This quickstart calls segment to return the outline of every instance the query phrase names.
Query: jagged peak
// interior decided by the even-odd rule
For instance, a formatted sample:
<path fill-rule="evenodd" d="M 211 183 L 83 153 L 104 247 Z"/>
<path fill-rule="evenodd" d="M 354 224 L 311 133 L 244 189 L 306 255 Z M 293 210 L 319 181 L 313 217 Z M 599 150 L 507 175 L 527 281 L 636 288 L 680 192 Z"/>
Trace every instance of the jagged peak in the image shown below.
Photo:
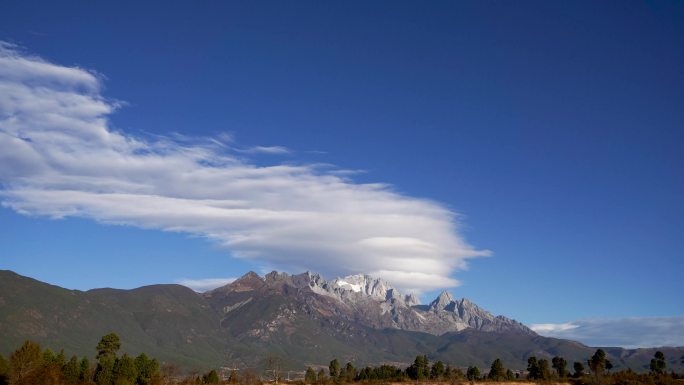
<path fill-rule="evenodd" d="M 467 298 L 466 299 L 465 297 L 460 299 L 460 301 L 458 301 L 459 307 L 460 307 L 467 310 L 473 310 L 489 314 L 491 315 L 491 313 L 482 308 L 478 305 Z"/>
<path fill-rule="evenodd" d="M 306 275 L 306 276 L 311 278 L 320 279 L 321 277 L 321 275 L 319 273 L 310 271 L 310 270 L 305 271 L 307 272 L 302 273 L 302 275 Z"/>
<path fill-rule="evenodd" d="M 438 297 L 439 300 L 441 301 L 445 301 L 452 302 L 453 300 L 453 296 L 448 291 L 444 290 L 445 291 L 442 291 Z"/>
<path fill-rule="evenodd" d="M 430 303 L 430 308 L 437 310 L 443 310 L 449 306 L 450 304 L 455 303 L 454 299 L 450 293 L 446 291 L 442 291 L 438 297 Z"/>
<path fill-rule="evenodd" d="M 257 279 L 262 280 L 262 279 L 258 274 L 253 271 L 249 271 L 235 281 L 233 282 L 237 282 L 241 280 L 248 279 Z"/>
<path fill-rule="evenodd" d="M 258 274 L 253 271 L 249 271 L 234 281 L 223 286 L 205 292 L 204 295 L 211 296 L 217 293 L 225 292 L 238 291 L 254 290 L 258 288 L 264 284 L 264 280 Z"/>
<path fill-rule="evenodd" d="M 409 306 L 419 305 L 420 304 L 420 300 L 418 298 L 414 293 L 409 293 L 411 294 L 407 294 L 404 298 L 404 302 Z"/>
<path fill-rule="evenodd" d="M 226 287 L 231 287 L 235 288 L 239 287 L 246 288 L 250 288 L 254 289 L 264 284 L 264 279 L 254 272 L 250 271 L 245 274 L 230 284 L 226 285 Z"/>
<path fill-rule="evenodd" d="M 288 273 L 284 272 L 279 272 L 274 270 L 269 273 L 265 275 L 264 279 L 266 282 L 279 281 L 285 280 L 289 278 L 290 276 Z"/>

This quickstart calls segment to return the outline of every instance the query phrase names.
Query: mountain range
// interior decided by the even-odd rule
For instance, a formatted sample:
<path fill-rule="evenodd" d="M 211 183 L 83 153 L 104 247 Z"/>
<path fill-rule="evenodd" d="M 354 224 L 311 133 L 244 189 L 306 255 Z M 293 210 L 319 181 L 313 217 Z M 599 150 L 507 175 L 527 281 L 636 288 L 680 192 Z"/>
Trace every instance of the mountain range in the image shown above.
<path fill-rule="evenodd" d="M 113 331 L 122 338 L 122 350 L 134 354 L 145 352 L 166 362 L 172 362 L 187 368 L 230 367 L 260 367 L 267 357 L 280 356 L 286 368 L 299 369 L 308 366 L 324 366 L 334 358 L 357 365 L 388 363 L 407 366 L 417 354 L 427 354 L 431 360 L 441 360 L 460 367 L 475 365 L 485 369 L 498 357 L 510 368 L 524 370 L 528 356 L 547 358 L 560 355 L 570 361 L 585 361 L 596 349 L 577 342 L 540 336 L 521 323 L 502 316 L 495 316 L 465 298 L 456 299 L 444 291 L 432 303 L 421 305 L 414 295 L 403 295 L 384 280 L 364 275 L 355 275 L 328 281 L 319 275 L 308 272 L 296 275 L 274 272 L 261 277 L 252 271 L 225 286 L 203 293 L 175 284 L 145 286 L 131 290 L 95 289 L 86 291 L 70 290 L 47 284 L 3 269 L 0 273 L 0 353 L 8 354 L 28 338 L 54 349 L 64 348 L 66 353 L 93 356 L 100 337 Z M 616 368 L 627 367 L 640 371 L 647 370 L 648 364 L 656 349 L 627 349 L 606 347 L 606 351 Z M 684 347 L 659 347 L 670 360 L 667 367 L 676 371 L 684 369 L 678 359 L 684 354 Z"/>

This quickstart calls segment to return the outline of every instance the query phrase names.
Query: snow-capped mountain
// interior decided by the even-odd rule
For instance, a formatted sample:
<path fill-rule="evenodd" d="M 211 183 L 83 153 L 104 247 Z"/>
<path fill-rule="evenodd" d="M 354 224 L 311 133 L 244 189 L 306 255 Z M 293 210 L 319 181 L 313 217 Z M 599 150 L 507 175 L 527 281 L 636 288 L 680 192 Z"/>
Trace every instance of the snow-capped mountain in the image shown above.
<path fill-rule="evenodd" d="M 228 285 L 205 294 L 210 300 L 227 299 L 226 294 L 241 291 L 246 284 L 251 288 L 269 291 L 275 290 L 294 293 L 304 301 L 304 314 L 334 314 L 350 322 L 356 322 L 375 329 L 394 329 L 423 332 L 438 335 L 470 329 L 489 332 L 501 332 L 512 331 L 532 335 L 536 334 L 521 323 L 502 316 L 495 316 L 464 298 L 457 300 L 448 292 L 443 292 L 428 305 L 421 305 L 414 294 L 403 295 L 389 283 L 380 278 L 375 278 L 368 275 L 353 275 L 328 281 L 318 274 L 308 272 L 291 276 L 285 273 L 273 272 L 266 275 L 263 279 L 254 273 L 250 273 Z M 250 299 L 242 299 L 238 302 L 222 304 L 223 308 L 232 311 L 237 306 Z"/>
<path fill-rule="evenodd" d="M 428 304 L 420 305 L 414 297 L 403 295 L 385 281 L 364 275 L 351 276 L 327 281 L 318 275 L 307 273 L 292 276 L 275 272 L 262 277 L 252 272 L 228 285 L 206 293 L 197 293 L 186 287 L 174 284 L 146 286 L 130 290 L 95 289 L 84 292 L 61 288 L 10 272 L 0 270 L 0 353 L 9 354 L 27 338 L 53 348 L 68 345 L 71 353 L 82 355 L 92 354 L 94 344 L 106 333 L 113 331 L 121 336 L 123 344 L 148 352 L 164 361 L 178 363 L 190 368 L 230 365 L 242 368 L 258 367 L 266 356 L 276 354 L 285 359 L 289 369 L 299 370 L 304 366 L 324 366 L 334 358 L 357 365 L 388 363 L 410 364 L 417 354 L 428 354 L 431 360 L 441 360 L 456 366 L 489 366 L 494 357 L 499 357 L 513 368 L 524 369 L 530 354 L 549 359 L 557 354 L 580 363 L 596 351 L 577 342 L 539 336 L 520 324 L 503 317 L 495 317 L 466 299 L 456 299 L 446 291 Z M 629 349 L 605 348 L 614 365 L 641 370 L 657 350 L 662 350 L 669 358 L 684 355 L 684 348 Z"/>

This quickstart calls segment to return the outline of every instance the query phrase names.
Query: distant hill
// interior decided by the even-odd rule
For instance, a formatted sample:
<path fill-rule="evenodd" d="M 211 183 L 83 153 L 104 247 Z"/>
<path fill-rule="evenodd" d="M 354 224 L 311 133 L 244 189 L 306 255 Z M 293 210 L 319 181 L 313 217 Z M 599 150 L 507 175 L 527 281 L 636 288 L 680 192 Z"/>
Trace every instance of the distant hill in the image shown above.
<path fill-rule="evenodd" d="M 201 294 L 179 285 L 152 285 L 131 290 L 97 289 L 84 292 L 64 289 L 7 271 L 0 271 L 0 352 L 7 355 L 28 338 L 54 349 L 64 348 L 68 354 L 95 356 L 94 348 L 101 336 L 113 331 L 121 335 L 123 350 L 133 354 L 146 352 L 165 361 L 196 368 L 227 366 L 249 367 L 260 366 L 267 356 L 279 355 L 287 367 L 298 369 L 307 366 L 326 365 L 333 358 L 353 362 L 357 365 L 387 363 L 408 365 L 417 354 L 428 354 L 431 360 L 442 360 L 457 366 L 475 365 L 486 369 L 495 358 L 501 358 L 507 367 L 524 370 L 528 356 L 547 357 L 562 355 L 570 362 L 585 361 L 596 349 L 576 342 L 539 336 L 522 324 L 501 316 L 494 316 L 465 299 L 456 300 L 444 292 L 429 305 L 419 305 L 414 297 L 401 295 L 385 281 L 362 275 L 326 281 L 318 275 L 307 273 L 292 276 L 275 272 L 262 277 L 250 272 L 229 285 Z M 609 357 L 617 368 L 626 367 L 641 371 L 645 370 L 656 349 L 635 349 L 608 348 Z M 678 359 L 684 354 L 684 348 L 660 348 L 669 360 L 668 368 L 683 371 Z"/>

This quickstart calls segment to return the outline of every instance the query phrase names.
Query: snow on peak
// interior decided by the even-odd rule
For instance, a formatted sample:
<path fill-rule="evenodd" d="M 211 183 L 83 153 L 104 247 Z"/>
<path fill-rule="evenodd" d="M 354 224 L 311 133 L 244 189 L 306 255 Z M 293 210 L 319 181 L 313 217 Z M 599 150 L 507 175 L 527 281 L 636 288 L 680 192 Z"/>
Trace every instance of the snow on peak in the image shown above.
<path fill-rule="evenodd" d="M 358 284 L 353 284 L 348 282 L 343 279 L 340 279 L 336 280 L 337 287 L 338 286 L 342 288 L 349 289 L 357 293 L 362 291 L 362 285 Z"/>
<path fill-rule="evenodd" d="M 381 300 L 382 301 L 392 298 L 399 298 L 397 290 L 382 279 L 363 274 L 357 274 L 335 279 L 332 286 L 344 290 L 348 290 Z"/>

